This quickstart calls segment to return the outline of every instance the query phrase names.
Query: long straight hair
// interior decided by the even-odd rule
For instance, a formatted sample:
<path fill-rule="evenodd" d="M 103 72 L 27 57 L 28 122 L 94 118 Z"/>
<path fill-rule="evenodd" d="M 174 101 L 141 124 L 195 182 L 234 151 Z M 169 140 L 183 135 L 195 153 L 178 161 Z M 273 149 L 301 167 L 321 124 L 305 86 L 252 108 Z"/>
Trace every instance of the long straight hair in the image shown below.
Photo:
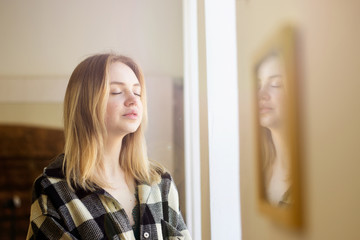
<path fill-rule="evenodd" d="M 263 168 L 264 178 L 263 180 L 265 181 L 266 185 L 269 183 L 272 172 L 272 166 L 276 157 L 276 151 L 271 132 L 268 128 L 264 127 L 260 127 L 260 131 L 261 137 L 260 136 L 261 152 L 261 156 Z"/>
<path fill-rule="evenodd" d="M 68 184 L 72 189 L 80 187 L 86 190 L 93 190 L 98 187 L 107 187 L 108 183 L 105 180 L 103 173 L 100 169 L 103 169 L 104 151 L 104 143 L 107 136 L 107 132 L 105 124 L 105 116 L 109 93 L 109 71 L 110 65 L 116 62 L 120 62 L 125 64 L 132 69 L 136 76 L 141 87 L 141 100 L 143 107 L 142 122 L 136 131 L 125 136 L 123 140 L 119 160 L 120 166 L 124 170 L 126 177 L 132 176 L 139 182 L 146 183 L 150 185 L 159 182 L 161 178 L 160 174 L 164 172 L 164 168 L 159 164 L 148 160 L 146 145 L 144 134 L 147 123 L 146 89 L 143 74 L 140 68 L 131 58 L 120 55 L 112 54 L 99 54 L 87 58 L 78 65 L 73 72 L 68 83 L 64 100 L 64 123 L 65 145 L 64 151 L 65 155 L 63 168 Z"/>

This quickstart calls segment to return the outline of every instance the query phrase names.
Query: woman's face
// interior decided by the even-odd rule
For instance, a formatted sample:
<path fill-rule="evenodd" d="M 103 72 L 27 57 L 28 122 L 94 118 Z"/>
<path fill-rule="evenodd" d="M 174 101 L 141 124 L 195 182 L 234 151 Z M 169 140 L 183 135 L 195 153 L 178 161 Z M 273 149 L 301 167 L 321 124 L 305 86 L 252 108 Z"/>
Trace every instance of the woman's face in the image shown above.
<path fill-rule="evenodd" d="M 105 117 L 105 122 L 107 130 L 109 136 L 119 136 L 123 137 L 128 134 L 136 131 L 140 125 L 142 118 L 143 108 L 140 96 L 141 96 L 141 87 L 135 74 L 130 67 L 120 62 L 115 62 L 110 65 L 109 74 L 110 90 Z"/>
<path fill-rule="evenodd" d="M 271 130 L 277 129 L 283 127 L 284 121 L 285 111 L 286 95 L 284 87 L 284 76 L 285 78 L 283 67 L 279 58 L 275 56 L 273 56 L 266 59 L 260 66 L 257 73 L 258 81 L 258 92 L 259 110 L 260 122 L 261 126 L 269 128 Z"/>

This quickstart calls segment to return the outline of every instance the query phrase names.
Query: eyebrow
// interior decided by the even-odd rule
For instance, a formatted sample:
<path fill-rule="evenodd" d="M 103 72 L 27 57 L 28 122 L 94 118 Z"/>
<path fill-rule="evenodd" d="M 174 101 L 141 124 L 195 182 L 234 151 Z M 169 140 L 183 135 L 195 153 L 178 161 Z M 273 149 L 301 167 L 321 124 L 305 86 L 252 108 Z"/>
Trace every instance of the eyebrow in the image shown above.
<path fill-rule="evenodd" d="M 283 77 L 283 75 L 281 74 L 277 74 L 269 76 L 270 79 L 279 77 Z"/>
<path fill-rule="evenodd" d="M 110 86 L 111 84 L 122 85 L 127 85 L 123 82 L 119 82 L 116 81 L 112 82 L 111 81 Z M 134 84 L 132 85 L 136 87 L 140 87 L 142 86 L 138 83 L 134 83 L 136 84 Z"/>
<path fill-rule="evenodd" d="M 266 79 L 268 79 L 279 78 L 277 77 L 281 78 L 284 76 L 281 74 L 273 74 L 275 75 L 271 75 Z M 264 81 L 259 77 L 257 78 L 258 82 Z"/>

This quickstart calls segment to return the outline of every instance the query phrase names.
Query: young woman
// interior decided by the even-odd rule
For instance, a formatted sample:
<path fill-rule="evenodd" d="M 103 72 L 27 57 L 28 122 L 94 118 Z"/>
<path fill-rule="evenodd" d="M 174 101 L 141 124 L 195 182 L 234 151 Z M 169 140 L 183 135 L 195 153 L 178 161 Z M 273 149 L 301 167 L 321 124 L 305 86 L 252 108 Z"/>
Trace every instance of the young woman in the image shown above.
<path fill-rule="evenodd" d="M 31 208 L 30 224 L 27 239 L 191 239 L 179 209 L 178 194 L 172 178 L 160 165 L 148 160 L 144 138 L 144 131 L 147 121 L 146 90 L 142 71 L 134 61 L 128 57 L 111 54 L 102 54 L 88 57 L 76 67 L 69 80 L 64 101 L 64 121 L 65 143 L 64 154 L 58 155 L 35 182 L 33 189 L 33 202 Z"/>
<path fill-rule="evenodd" d="M 290 204 L 290 187 L 291 183 L 289 180 L 289 155 L 287 143 L 286 120 L 286 105 L 287 101 L 286 97 L 285 74 L 280 56 L 275 52 L 264 59 L 259 65 L 257 69 L 258 84 L 259 118 L 261 131 L 263 170 L 264 181 L 267 199 L 272 204 L 285 206 Z"/>

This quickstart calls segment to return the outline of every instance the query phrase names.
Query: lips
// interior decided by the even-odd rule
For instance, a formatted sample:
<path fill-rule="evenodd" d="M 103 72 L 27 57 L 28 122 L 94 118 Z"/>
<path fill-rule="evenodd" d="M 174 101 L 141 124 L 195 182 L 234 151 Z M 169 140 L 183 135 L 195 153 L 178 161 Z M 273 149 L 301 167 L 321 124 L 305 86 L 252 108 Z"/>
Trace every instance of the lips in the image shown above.
<path fill-rule="evenodd" d="M 130 111 L 124 114 L 123 116 L 130 119 L 137 119 L 138 115 L 137 111 L 133 110 L 131 111 Z"/>
<path fill-rule="evenodd" d="M 259 110 L 260 113 L 265 113 L 269 112 L 273 110 L 273 108 L 265 106 L 261 106 Z"/>

